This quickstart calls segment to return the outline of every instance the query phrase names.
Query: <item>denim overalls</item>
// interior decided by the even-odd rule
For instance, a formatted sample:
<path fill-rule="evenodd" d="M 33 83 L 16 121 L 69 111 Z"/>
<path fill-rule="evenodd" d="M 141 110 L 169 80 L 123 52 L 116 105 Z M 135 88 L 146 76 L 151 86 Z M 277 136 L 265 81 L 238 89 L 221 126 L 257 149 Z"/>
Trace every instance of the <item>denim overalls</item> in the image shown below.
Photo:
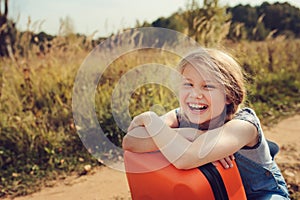
<path fill-rule="evenodd" d="M 259 120 L 253 110 L 249 108 L 244 108 L 239 110 L 234 119 L 239 119 L 247 121 L 255 125 L 258 131 L 259 136 L 259 140 L 257 144 L 253 147 L 249 148 L 245 147 L 238 151 L 235 155 L 237 165 L 239 169 L 240 173 L 246 193 L 247 199 L 258 200 L 270 200 L 289 199 L 289 195 L 286 183 L 277 165 L 274 160 L 274 153 L 270 152 L 270 148 L 267 141 L 264 136 Z"/>
<path fill-rule="evenodd" d="M 235 155 L 236 160 L 243 183 L 247 198 L 247 199 L 251 200 L 264 200 L 289 199 L 289 196 L 286 184 L 282 175 L 276 163 L 273 161 L 269 168 L 263 167 L 249 159 L 237 152 Z"/>

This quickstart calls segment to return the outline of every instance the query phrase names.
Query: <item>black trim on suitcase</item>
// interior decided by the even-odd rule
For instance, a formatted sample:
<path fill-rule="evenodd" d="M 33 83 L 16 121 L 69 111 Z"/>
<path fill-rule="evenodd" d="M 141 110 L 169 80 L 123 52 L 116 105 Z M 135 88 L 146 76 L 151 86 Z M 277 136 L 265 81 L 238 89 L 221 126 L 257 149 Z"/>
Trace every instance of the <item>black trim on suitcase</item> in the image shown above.
<path fill-rule="evenodd" d="M 198 168 L 203 174 L 206 177 L 210 184 L 214 194 L 215 200 L 229 200 L 229 198 L 222 178 L 219 172 L 216 168 L 212 163 L 208 163 L 208 164 L 198 167 Z"/>

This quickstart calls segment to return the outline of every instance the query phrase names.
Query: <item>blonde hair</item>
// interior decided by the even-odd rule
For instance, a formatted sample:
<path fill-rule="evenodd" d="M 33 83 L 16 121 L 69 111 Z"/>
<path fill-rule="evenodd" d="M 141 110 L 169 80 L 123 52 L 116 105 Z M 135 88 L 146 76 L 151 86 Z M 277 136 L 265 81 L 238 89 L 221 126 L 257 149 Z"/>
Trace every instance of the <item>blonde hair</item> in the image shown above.
<path fill-rule="evenodd" d="M 216 79 L 216 81 L 223 85 L 225 92 L 227 101 L 230 102 L 226 107 L 226 121 L 231 119 L 238 109 L 240 104 L 242 104 L 246 96 L 246 91 L 244 81 L 244 76 L 241 68 L 238 62 L 231 56 L 223 51 L 215 49 L 207 48 L 203 48 L 191 53 L 182 59 L 179 64 L 178 69 L 181 74 L 182 74 L 186 66 L 190 65 L 199 70 L 199 69 L 209 73 L 211 75 Z"/>

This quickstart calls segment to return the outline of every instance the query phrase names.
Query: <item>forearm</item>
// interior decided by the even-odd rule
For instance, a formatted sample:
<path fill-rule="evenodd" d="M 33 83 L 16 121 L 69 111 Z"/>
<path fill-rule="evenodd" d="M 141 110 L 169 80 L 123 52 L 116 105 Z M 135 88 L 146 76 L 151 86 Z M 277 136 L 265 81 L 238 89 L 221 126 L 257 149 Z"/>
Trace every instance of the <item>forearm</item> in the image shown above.
<path fill-rule="evenodd" d="M 256 135 L 254 126 L 249 123 L 242 121 L 238 120 L 234 120 L 229 123 L 229 122 L 221 127 L 214 129 L 206 131 L 204 134 L 200 134 L 198 138 L 196 138 L 182 156 L 173 163 L 177 168 L 184 169 L 188 169 L 196 167 L 218 160 L 228 157 L 236 152 L 251 141 L 255 139 Z"/>
<path fill-rule="evenodd" d="M 151 137 L 158 148 L 163 154 L 176 168 L 183 169 L 188 169 L 200 166 L 205 164 L 211 162 L 224 158 L 235 152 L 236 148 L 235 145 L 228 145 L 234 138 L 231 133 L 228 135 L 223 133 L 223 127 L 208 131 L 202 135 L 203 132 L 196 129 L 188 128 L 190 129 L 178 129 L 176 130 L 172 129 L 162 122 L 155 114 L 151 114 L 151 123 L 146 124 L 145 128 Z M 186 135 L 187 132 L 189 136 L 191 134 L 193 139 L 188 140 L 181 135 Z"/>
<path fill-rule="evenodd" d="M 144 152 L 149 152 L 159 150 L 156 144 L 148 133 L 145 127 L 137 127 L 132 130 L 125 135 L 122 142 L 122 147 L 125 151 L 126 150 L 139 153 Z M 183 137 L 187 140 L 192 142 L 193 141 L 200 135 L 200 134 L 201 133 L 193 131 L 196 129 L 188 128 L 174 128 L 173 130 L 180 134 Z"/>
<path fill-rule="evenodd" d="M 201 154 L 200 158 L 199 156 L 200 151 L 207 149 L 208 142 L 202 136 L 202 132 L 196 129 L 189 128 L 177 129 L 173 129 L 168 126 L 154 113 L 149 112 L 142 115 L 134 119 L 132 124 L 141 125 L 133 129 L 133 125 L 129 129 L 129 133 L 125 137 L 123 141 L 123 148 L 130 151 L 137 152 L 148 152 L 158 150 L 160 150 L 166 158 L 170 162 L 175 165 L 176 168 L 186 169 L 198 166 L 215 160 L 208 160 L 208 156 Z"/>
<path fill-rule="evenodd" d="M 158 150 L 158 148 L 151 137 L 150 136 L 145 128 L 146 127 L 136 127 L 125 135 L 122 142 L 122 148 L 129 151 L 139 153 L 150 152 Z"/>
<path fill-rule="evenodd" d="M 131 127 L 129 133 L 124 137 L 123 144 L 123 149 L 135 152 L 148 152 L 160 150 L 169 161 L 176 167 L 182 169 L 188 169 L 203 165 L 226 157 L 233 154 L 242 147 L 249 143 L 250 137 L 253 137 L 253 125 L 239 120 L 234 120 L 219 128 L 207 131 L 205 133 L 196 129 L 186 128 L 173 129 L 166 125 L 163 120 L 158 117 L 155 113 L 147 113 L 133 120 L 136 124 L 141 126 L 135 128 Z"/>
<path fill-rule="evenodd" d="M 186 153 L 187 149 L 189 148 L 192 143 L 191 141 L 180 135 L 181 129 L 179 129 L 175 130 L 166 125 L 156 114 L 152 113 L 150 113 L 151 122 L 145 125 L 145 128 L 150 136 L 151 136 L 154 142 L 158 148 L 167 159 L 170 162 L 174 164 L 182 155 Z M 197 134 L 197 130 L 195 129 L 189 129 L 190 133 L 194 131 L 195 134 Z"/>

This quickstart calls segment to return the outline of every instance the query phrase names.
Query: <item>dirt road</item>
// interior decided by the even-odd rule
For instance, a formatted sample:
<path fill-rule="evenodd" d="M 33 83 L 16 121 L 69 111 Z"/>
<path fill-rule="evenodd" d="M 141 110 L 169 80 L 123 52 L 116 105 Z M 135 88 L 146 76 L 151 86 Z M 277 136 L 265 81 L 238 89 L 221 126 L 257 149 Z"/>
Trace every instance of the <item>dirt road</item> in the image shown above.
<path fill-rule="evenodd" d="M 101 167 L 91 174 L 77 178 L 71 176 L 62 182 L 58 182 L 53 188 L 43 188 L 41 191 L 28 196 L 15 198 L 14 200 L 109 200 L 113 199 L 118 200 L 124 200 L 131 199 L 130 193 L 125 174 L 107 167 Z M 299 138 L 300 130 L 300 114 L 282 121 L 271 129 L 265 129 L 265 133 L 267 138 L 278 143 L 281 149 L 279 154 L 276 158 L 288 182 L 291 183 L 290 187 L 299 187 L 300 181 L 300 137 Z"/>

